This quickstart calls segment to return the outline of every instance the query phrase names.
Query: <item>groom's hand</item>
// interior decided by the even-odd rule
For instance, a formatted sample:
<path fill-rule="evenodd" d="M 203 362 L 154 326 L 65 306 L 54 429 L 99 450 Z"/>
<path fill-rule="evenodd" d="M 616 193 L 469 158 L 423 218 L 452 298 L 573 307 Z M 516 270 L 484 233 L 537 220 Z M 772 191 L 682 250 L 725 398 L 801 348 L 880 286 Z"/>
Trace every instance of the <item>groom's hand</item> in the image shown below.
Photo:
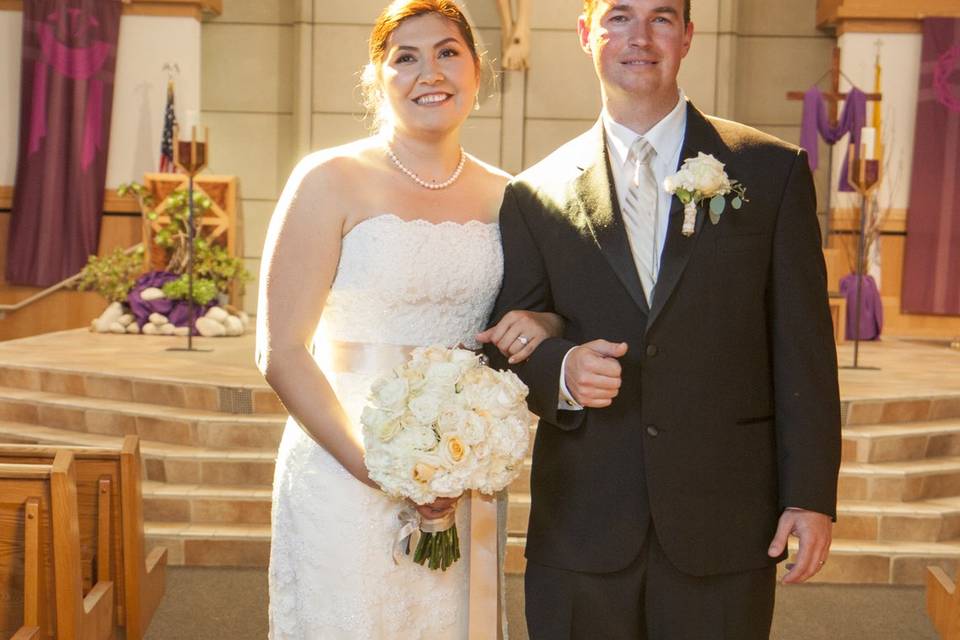
<path fill-rule="evenodd" d="M 601 408 L 610 406 L 617 395 L 621 384 L 621 366 L 617 359 L 625 355 L 628 347 L 626 343 L 612 343 L 605 340 L 595 340 L 574 348 L 569 353 L 565 362 L 564 382 L 576 402 L 585 407 Z"/>
<path fill-rule="evenodd" d="M 793 565 L 787 565 L 789 570 L 783 579 L 783 584 L 796 584 L 804 582 L 815 575 L 827 561 L 832 539 L 832 522 L 831 517 L 817 512 L 796 508 L 788 508 L 781 515 L 776 533 L 768 550 L 769 557 L 777 557 L 787 548 L 788 538 L 791 534 L 799 538 L 799 548 Z"/>

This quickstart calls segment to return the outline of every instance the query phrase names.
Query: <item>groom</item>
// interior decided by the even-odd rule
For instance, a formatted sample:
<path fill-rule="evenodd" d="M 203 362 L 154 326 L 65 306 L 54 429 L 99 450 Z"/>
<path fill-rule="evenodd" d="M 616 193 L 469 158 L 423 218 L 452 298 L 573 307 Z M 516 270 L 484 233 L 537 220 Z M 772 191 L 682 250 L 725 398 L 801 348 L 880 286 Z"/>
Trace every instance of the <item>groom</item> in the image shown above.
<path fill-rule="evenodd" d="M 813 183 L 803 151 L 743 125 L 702 115 L 679 91 L 676 75 L 693 39 L 688 0 L 587 0 L 578 27 L 582 47 L 592 58 L 601 84 L 603 112 L 595 127 L 516 178 L 507 188 L 500 219 L 505 259 L 504 281 L 493 320 L 511 309 L 552 310 L 566 319 L 565 335 L 544 341 L 517 372 L 530 388 L 530 406 L 541 418 L 533 453 L 532 504 L 527 540 L 526 611 L 533 640 L 587 639 L 748 640 L 769 637 L 777 563 L 785 558 L 788 535 L 799 537 L 799 551 L 784 583 L 801 583 L 814 575 L 827 559 L 835 510 L 840 441 L 837 373 Z M 664 179 L 700 152 L 714 156 L 746 190 L 742 209 L 735 209 L 731 192 L 723 215 L 711 215 L 706 198 L 684 226 L 684 206 L 662 188 Z M 524 336 L 494 335 L 502 348 Z M 495 348 L 488 350 L 496 365 L 504 365 Z"/>

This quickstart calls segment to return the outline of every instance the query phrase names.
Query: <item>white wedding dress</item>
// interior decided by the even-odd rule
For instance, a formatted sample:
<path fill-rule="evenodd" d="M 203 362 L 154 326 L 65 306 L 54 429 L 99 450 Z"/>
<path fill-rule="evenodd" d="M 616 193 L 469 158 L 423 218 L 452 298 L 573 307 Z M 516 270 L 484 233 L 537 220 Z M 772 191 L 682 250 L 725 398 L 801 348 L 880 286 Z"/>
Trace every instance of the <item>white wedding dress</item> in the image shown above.
<path fill-rule="evenodd" d="M 398 566 L 392 559 L 392 546 L 400 525 L 398 514 L 404 504 L 357 481 L 290 418 L 287 423 L 279 449 L 273 490 L 272 541 L 269 575 L 271 640 L 464 640 L 467 636 L 469 553 L 469 504 L 462 500 L 456 513 L 463 557 L 445 572 L 428 570 L 405 556 Z M 356 429 L 375 371 L 337 371 L 323 358 L 327 346 L 339 343 L 418 346 L 431 344 L 475 346 L 474 335 L 485 327 L 501 282 L 503 265 L 499 233 L 496 224 L 407 221 L 389 213 L 361 221 L 343 239 L 339 265 L 314 341 L 315 356 Z M 501 509 L 501 548 L 505 528 Z"/>

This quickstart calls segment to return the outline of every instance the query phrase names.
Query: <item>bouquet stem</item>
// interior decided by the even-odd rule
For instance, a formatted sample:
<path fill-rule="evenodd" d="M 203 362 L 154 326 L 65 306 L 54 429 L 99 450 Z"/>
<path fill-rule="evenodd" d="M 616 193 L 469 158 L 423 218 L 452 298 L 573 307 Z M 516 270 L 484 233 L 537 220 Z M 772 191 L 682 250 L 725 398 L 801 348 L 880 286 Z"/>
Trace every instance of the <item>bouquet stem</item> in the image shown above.
<path fill-rule="evenodd" d="M 421 535 L 413 557 L 414 561 L 433 570 L 439 569 L 444 571 L 461 558 L 458 532 L 455 522 L 455 514 L 451 513 L 450 515 L 440 519 L 432 520 L 422 520 L 421 525 Z"/>

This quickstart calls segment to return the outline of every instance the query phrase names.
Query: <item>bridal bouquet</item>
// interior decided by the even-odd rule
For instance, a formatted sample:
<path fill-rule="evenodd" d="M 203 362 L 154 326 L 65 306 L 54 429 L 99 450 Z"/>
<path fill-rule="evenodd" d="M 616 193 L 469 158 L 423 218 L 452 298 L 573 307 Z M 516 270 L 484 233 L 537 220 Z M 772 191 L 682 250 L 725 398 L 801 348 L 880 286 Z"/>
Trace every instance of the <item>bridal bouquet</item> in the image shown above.
<path fill-rule="evenodd" d="M 361 418 L 369 475 L 388 494 L 397 498 L 407 498 L 418 504 L 428 504 L 440 497 L 455 497 L 470 489 L 492 494 L 505 488 L 519 473 L 529 448 L 529 429 L 535 418 L 526 407 L 527 388 L 513 372 L 494 370 L 482 364 L 479 356 L 471 351 L 431 346 L 415 349 L 407 362 L 374 382 L 371 388 L 370 403 L 363 411 Z M 459 541 L 452 513 L 447 519 L 420 521 L 421 535 L 413 559 L 434 569 L 446 569 L 460 558 Z"/>

